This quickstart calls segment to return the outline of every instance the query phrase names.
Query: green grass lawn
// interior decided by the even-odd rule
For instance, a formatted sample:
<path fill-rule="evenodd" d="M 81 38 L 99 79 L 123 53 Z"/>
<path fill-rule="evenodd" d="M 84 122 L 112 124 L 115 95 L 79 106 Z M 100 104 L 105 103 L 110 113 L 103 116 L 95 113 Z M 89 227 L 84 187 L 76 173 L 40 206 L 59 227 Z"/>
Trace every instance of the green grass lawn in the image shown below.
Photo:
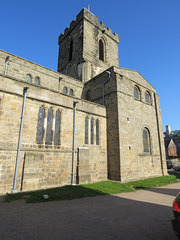
<path fill-rule="evenodd" d="M 180 182 L 180 174 L 170 173 L 170 176 L 165 176 L 136 181 L 131 182 L 127 183 L 122 183 L 108 180 L 92 184 L 88 184 L 73 186 L 70 185 L 61 187 L 42 190 L 36 191 L 27 192 L 23 192 L 15 194 L 7 194 L 4 198 L 4 202 L 11 202 L 17 200 L 24 199 L 28 203 L 43 202 L 61 200 L 69 200 L 81 198 L 85 197 L 89 197 L 108 194 L 113 194 L 125 192 L 130 192 L 135 191 L 141 189 L 151 188 L 155 187 L 162 186 L 173 183 Z M 42 195 L 48 195 L 49 197 L 48 199 L 44 199 Z"/>

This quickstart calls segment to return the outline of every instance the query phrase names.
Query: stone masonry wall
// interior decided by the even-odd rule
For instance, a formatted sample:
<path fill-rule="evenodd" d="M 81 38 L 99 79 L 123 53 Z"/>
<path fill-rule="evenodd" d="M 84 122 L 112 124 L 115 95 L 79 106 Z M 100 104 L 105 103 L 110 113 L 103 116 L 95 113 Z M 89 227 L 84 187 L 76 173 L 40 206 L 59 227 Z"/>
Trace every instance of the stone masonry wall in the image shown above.
<path fill-rule="evenodd" d="M 58 71 L 73 77 L 82 81 L 86 82 L 100 73 L 113 65 L 115 66 L 119 66 L 118 49 L 119 37 L 115 32 L 114 35 L 109 27 L 107 29 L 103 22 L 99 22 L 97 16 L 96 16 L 86 9 L 84 9 L 76 16 L 76 20 L 71 21 L 70 27 L 67 27 L 64 32 L 59 37 L 59 50 Z M 99 42 L 100 38 L 103 42 L 104 50 L 104 61 L 99 60 Z M 70 59 L 70 52 L 72 52 L 72 59 Z"/>
<path fill-rule="evenodd" d="M 157 126 L 157 120 L 156 109 L 154 101 L 154 94 L 156 94 L 150 85 L 148 89 L 146 86 L 146 82 L 139 80 L 138 85 L 137 82 L 132 81 L 126 77 L 120 78 L 119 73 L 117 76 L 118 100 L 120 139 L 121 171 L 121 182 L 128 181 L 150 177 L 159 176 L 163 174 L 167 174 L 166 168 L 162 169 L 161 161 L 163 161 L 163 166 L 164 168 L 165 159 L 161 152 L 159 144 L 159 139 L 158 128 L 162 131 L 160 127 L 160 121 Z M 150 132 L 150 142 L 151 148 L 150 153 L 144 153 L 143 148 L 143 131 L 144 127 L 148 128 Z M 139 87 L 141 94 L 141 100 L 134 99 L 134 85 Z M 151 98 L 151 104 L 147 104 L 145 101 L 145 93 L 147 89 L 150 94 Z M 163 152 L 163 146 L 161 146 L 162 150 Z"/>
<path fill-rule="evenodd" d="M 107 109 L 107 126 L 108 132 L 107 130 L 108 154 L 108 177 L 111 179 L 116 180 L 120 180 L 121 173 L 120 168 L 120 143 L 119 131 L 118 112 L 118 108 L 117 89 L 116 76 L 113 70 L 114 68 L 112 67 L 107 70 L 111 72 L 111 77 L 109 81 L 108 82 L 109 76 L 105 71 L 85 84 L 83 95 L 84 98 L 88 97 L 89 100 L 92 101 L 102 104 L 103 100 L 102 97 L 103 87 L 103 83 L 107 82 L 104 86 L 105 101 L 105 105 Z"/>
<path fill-rule="evenodd" d="M 70 77 L 46 68 L 22 58 L 16 56 L 7 52 L 0 50 L 0 74 L 4 74 L 5 68 L 5 61 L 7 56 L 9 56 L 6 75 L 14 79 L 18 79 L 19 81 L 26 82 L 26 84 L 28 84 L 26 80 L 27 73 L 28 74 L 30 74 L 32 78 L 32 84 L 34 84 L 35 77 L 39 77 L 40 81 L 40 87 L 42 87 L 46 89 L 50 89 L 55 91 L 59 91 L 59 79 L 61 79 L 60 88 L 60 92 L 63 92 L 63 87 L 67 87 L 68 92 L 67 93 L 68 96 L 69 94 L 70 89 L 72 89 L 74 93 L 73 95 L 76 97 L 80 98 L 82 93 L 83 85 L 83 83 L 77 80 Z"/>
<path fill-rule="evenodd" d="M 94 182 L 107 179 L 107 160 L 106 137 L 106 109 L 99 105 L 92 103 L 54 91 L 51 91 L 45 88 L 26 83 L 17 79 L 0 74 L 0 127 L 1 131 L 0 146 L 0 193 L 10 192 L 12 188 L 14 175 L 18 141 L 20 126 L 21 115 L 23 99 L 23 87 L 28 86 L 26 102 L 20 154 L 17 181 L 17 189 L 24 191 L 65 185 L 71 183 L 72 159 L 73 121 L 73 101 L 78 101 L 76 116 L 76 134 L 75 157 L 75 183 L 78 178 L 80 183 Z M 47 116 L 49 108 L 53 110 L 53 120 L 52 133 L 54 136 L 55 114 L 58 109 L 61 113 L 60 130 L 60 144 L 54 144 L 53 139 L 51 144 L 46 144 Z M 44 136 L 42 144 L 36 142 L 39 108 L 43 106 L 45 110 L 44 131 Z M 78 147 L 86 147 L 89 154 L 89 168 L 85 176 L 80 175 L 76 172 L 77 166 L 83 166 L 83 154 L 79 155 Z M 90 119 L 99 120 L 99 145 L 96 144 L 96 125 L 94 125 L 94 144 L 90 144 Z M 85 145 L 85 118 L 89 117 L 89 142 Z"/>
<path fill-rule="evenodd" d="M 104 82 L 108 81 L 105 85 L 105 103 L 107 110 L 108 142 L 108 172 L 111 179 L 121 180 L 123 182 L 150 177 L 157 176 L 166 175 L 167 171 L 164 150 L 163 135 L 162 124 L 159 101 L 156 91 L 138 72 L 131 70 L 113 67 L 107 70 L 111 72 L 111 78 L 109 82 L 108 80 L 106 71 L 94 78 L 86 84 L 83 93 L 83 97 L 102 104 L 102 87 Z M 151 150 L 150 154 L 143 152 L 143 127 L 149 128 L 150 134 Z M 139 86 L 141 96 L 140 100 L 134 99 L 134 86 Z M 147 104 L 145 101 L 145 91 L 149 92 L 151 100 L 151 104 Z"/>
<path fill-rule="evenodd" d="M 86 81 L 87 81 L 96 76 L 105 70 L 112 66 L 119 66 L 118 48 L 119 38 L 117 34 L 112 34 L 112 30 L 110 28 L 106 28 L 104 23 L 102 22 L 99 23 L 98 21 L 93 14 L 90 18 L 86 13 L 85 15 L 84 24 L 83 51 L 83 58 L 86 62 L 82 65 L 84 66 L 86 71 L 84 76 L 85 80 Z M 99 60 L 99 42 L 100 38 L 103 42 L 104 48 L 104 61 Z"/>

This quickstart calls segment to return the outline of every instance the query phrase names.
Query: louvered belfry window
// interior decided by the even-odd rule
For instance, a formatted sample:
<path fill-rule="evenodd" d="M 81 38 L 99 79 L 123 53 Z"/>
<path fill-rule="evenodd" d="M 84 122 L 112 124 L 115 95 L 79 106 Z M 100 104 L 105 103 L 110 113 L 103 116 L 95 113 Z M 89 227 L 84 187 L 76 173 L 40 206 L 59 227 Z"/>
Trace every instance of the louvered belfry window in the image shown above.
<path fill-rule="evenodd" d="M 73 53 L 73 41 L 72 39 L 70 43 L 69 54 L 69 61 L 73 60 L 72 59 Z"/>
<path fill-rule="evenodd" d="M 99 59 L 103 61 L 104 61 L 104 45 L 102 40 L 100 38 L 99 43 Z"/>

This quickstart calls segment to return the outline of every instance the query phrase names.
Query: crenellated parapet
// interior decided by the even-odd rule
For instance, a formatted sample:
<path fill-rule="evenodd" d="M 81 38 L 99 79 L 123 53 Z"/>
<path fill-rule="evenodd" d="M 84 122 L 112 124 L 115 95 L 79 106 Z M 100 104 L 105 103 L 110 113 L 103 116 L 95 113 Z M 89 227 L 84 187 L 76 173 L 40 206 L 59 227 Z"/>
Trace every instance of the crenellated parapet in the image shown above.
<path fill-rule="evenodd" d="M 112 38 L 114 40 L 118 43 L 119 43 L 119 35 L 116 33 L 112 33 L 112 29 L 108 27 L 106 29 L 106 25 L 102 22 L 103 21 L 99 22 L 98 17 L 85 8 L 83 8 L 80 13 L 76 16 L 76 20 L 74 20 L 70 23 L 70 27 L 67 27 L 64 32 L 65 33 L 61 33 L 58 40 L 59 45 L 60 43 L 79 23 L 81 21 L 84 19 L 86 19 L 88 21 L 100 30 L 105 34 Z"/>

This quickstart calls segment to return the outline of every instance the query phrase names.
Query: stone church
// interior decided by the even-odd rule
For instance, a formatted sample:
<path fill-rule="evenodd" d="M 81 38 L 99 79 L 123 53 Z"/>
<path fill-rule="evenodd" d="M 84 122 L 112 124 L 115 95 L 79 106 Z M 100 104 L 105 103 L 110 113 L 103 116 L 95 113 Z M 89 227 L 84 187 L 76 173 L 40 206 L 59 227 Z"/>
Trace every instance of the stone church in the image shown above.
<path fill-rule="evenodd" d="M 58 72 L 54 71 L 7 52 L 0 50 L 0 129 L 1 133 L 0 142 L 0 193 L 15 191 L 23 191 L 53 187 L 72 184 L 90 183 L 110 179 L 125 182 L 157 176 L 167 175 L 167 173 L 159 98 L 154 87 L 136 71 L 119 67 L 118 50 L 119 36 L 106 26 L 103 22 L 99 22 L 97 17 L 85 8 L 81 11 L 60 36 L 58 40 L 59 45 Z"/>

